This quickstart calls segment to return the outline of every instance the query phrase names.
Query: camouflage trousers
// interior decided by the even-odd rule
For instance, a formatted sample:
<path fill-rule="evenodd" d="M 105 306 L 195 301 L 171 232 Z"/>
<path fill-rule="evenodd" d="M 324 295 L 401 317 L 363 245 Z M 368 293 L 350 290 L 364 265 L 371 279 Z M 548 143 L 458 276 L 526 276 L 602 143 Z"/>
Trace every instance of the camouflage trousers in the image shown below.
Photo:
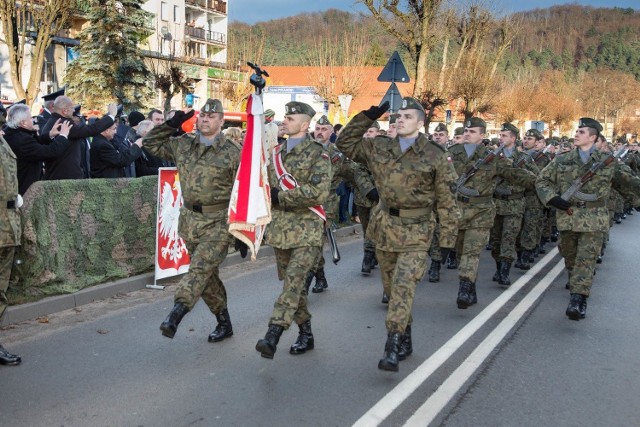
<path fill-rule="evenodd" d="M 519 236 L 517 245 L 519 250 L 522 249 L 530 251 L 534 249 L 540 242 L 542 230 L 543 218 L 543 210 L 540 208 L 525 208 L 524 214 L 522 218 L 522 228 Z"/>
<path fill-rule="evenodd" d="M 483 250 L 488 242 L 490 228 L 471 228 L 469 229 L 463 229 L 459 230 L 456 242 L 456 249 L 457 255 L 459 280 L 465 279 L 475 283 L 476 279 L 481 251 Z"/>
<path fill-rule="evenodd" d="M 434 228 L 431 244 L 429 251 L 429 255 L 432 261 L 442 262 L 441 250 L 439 241 L 440 235 L 440 226 L 438 222 Z"/>
<path fill-rule="evenodd" d="M 227 308 L 227 299 L 226 290 L 219 276 L 219 267 L 226 257 L 228 252 L 229 240 L 223 241 L 207 241 L 196 243 L 186 243 L 191 259 L 189 270 L 180 281 L 176 290 L 174 301 L 186 305 L 191 311 L 201 296 L 213 314 L 218 314 Z"/>
<path fill-rule="evenodd" d="M 570 231 L 560 231 L 560 237 L 559 250 L 565 261 L 565 265 L 569 273 L 569 284 L 570 292 L 587 296 L 589 296 L 593 278 L 597 258 L 600 252 L 603 241 L 603 234 L 601 231 L 587 232 L 576 232 Z"/>
<path fill-rule="evenodd" d="M 496 215 L 494 219 L 494 224 L 490 232 L 490 240 L 492 247 L 491 253 L 493 258 L 497 261 L 503 261 L 512 262 L 517 258 L 516 249 L 516 242 L 522 223 L 522 215 Z"/>
<path fill-rule="evenodd" d="M 416 285 L 421 281 L 426 272 L 427 252 L 392 252 L 377 250 L 376 255 L 378 260 L 385 294 L 389 296 L 389 300 L 385 324 L 388 332 L 399 332 L 404 333 L 406 326 L 412 323 L 412 317 L 411 313 L 415 292 Z"/>
<path fill-rule="evenodd" d="M 269 323 L 281 326 L 287 330 L 293 321 L 299 325 L 312 318 L 308 310 L 307 299 L 307 292 L 304 285 L 307 273 L 312 269 L 322 251 L 322 247 L 298 247 L 300 248 L 284 249 L 274 248 L 276 259 L 279 280 L 284 280 L 282 292 L 274 304 L 274 308 Z"/>
<path fill-rule="evenodd" d="M 8 300 L 6 296 L 6 291 L 8 290 L 15 252 L 15 246 L 11 246 L 9 247 L 4 247 L 0 248 L 0 320 L 8 306 Z"/>
<path fill-rule="evenodd" d="M 364 251 L 368 251 L 375 252 L 375 244 L 372 240 L 367 237 L 367 231 L 369 223 L 371 211 L 374 208 L 356 205 L 359 218 L 362 226 L 363 232 L 363 237 Z"/>

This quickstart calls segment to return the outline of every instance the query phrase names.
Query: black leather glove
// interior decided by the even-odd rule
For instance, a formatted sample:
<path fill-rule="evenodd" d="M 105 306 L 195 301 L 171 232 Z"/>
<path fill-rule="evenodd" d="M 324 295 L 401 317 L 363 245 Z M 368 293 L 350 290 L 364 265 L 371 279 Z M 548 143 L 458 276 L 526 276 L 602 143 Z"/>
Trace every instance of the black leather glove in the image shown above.
<path fill-rule="evenodd" d="M 168 126 L 178 130 L 184 122 L 191 118 L 194 114 L 194 110 L 192 110 L 187 113 L 183 111 L 179 110 L 180 111 L 176 111 L 173 117 L 165 122 Z"/>
<path fill-rule="evenodd" d="M 272 205 L 278 205 L 279 203 L 278 195 L 280 191 L 278 188 L 271 187 L 270 191 L 271 197 Z"/>
<path fill-rule="evenodd" d="M 368 199 L 372 201 L 377 202 L 379 201 L 379 196 L 378 192 L 376 188 L 373 188 L 371 191 L 366 194 L 366 196 Z"/>
<path fill-rule="evenodd" d="M 441 262 L 446 262 L 452 249 L 450 248 L 440 248 L 441 254 Z"/>
<path fill-rule="evenodd" d="M 571 204 L 567 201 L 563 199 L 559 196 L 556 196 L 549 200 L 548 205 L 564 211 L 568 210 L 571 206 Z"/>
<path fill-rule="evenodd" d="M 363 112 L 365 116 L 372 120 L 376 120 L 382 116 L 390 107 L 389 101 L 385 101 L 382 105 L 378 106 L 371 106 L 368 110 L 364 110 Z"/>
<path fill-rule="evenodd" d="M 243 242 L 239 239 L 235 238 L 234 246 L 235 250 L 239 251 L 241 258 L 246 258 L 248 251 L 248 246 Z"/>

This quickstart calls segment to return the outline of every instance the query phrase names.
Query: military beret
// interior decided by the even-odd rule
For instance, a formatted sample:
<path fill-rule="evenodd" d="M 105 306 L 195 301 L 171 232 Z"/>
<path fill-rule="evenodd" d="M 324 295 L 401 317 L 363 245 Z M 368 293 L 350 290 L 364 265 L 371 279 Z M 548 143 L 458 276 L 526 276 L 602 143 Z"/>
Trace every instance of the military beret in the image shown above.
<path fill-rule="evenodd" d="M 292 101 L 285 105 L 285 115 L 300 114 L 304 114 L 312 118 L 316 115 L 316 111 L 308 104 L 296 101 Z"/>
<path fill-rule="evenodd" d="M 486 128 L 486 122 L 482 119 L 478 117 L 472 117 L 465 122 L 465 126 L 466 128 L 479 127 L 487 129 Z"/>
<path fill-rule="evenodd" d="M 415 109 L 420 111 L 423 113 L 425 113 L 424 107 L 415 99 L 411 97 L 403 97 L 400 109 L 404 110 L 407 109 Z"/>
<path fill-rule="evenodd" d="M 434 130 L 434 132 L 444 132 L 448 133 L 448 129 L 446 125 L 443 123 L 439 123 Z"/>
<path fill-rule="evenodd" d="M 578 124 L 578 128 L 585 127 L 589 127 L 597 130 L 599 134 L 603 129 L 599 122 L 591 118 L 580 118 Z"/>
<path fill-rule="evenodd" d="M 389 124 L 395 124 L 397 119 L 399 115 L 397 114 L 391 114 L 389 117 Z"/>
<path fill-rule="evenodd" d="M 454 135 L 459 136 L 464 134 L 464 127 L 456 127 L 454 131 Z"/>
<path fill-rule="evenodd" d="M 133 127 L 136 126 L 145 119 L 145 115 L 138 111 L 133 111 L 131 112 L 130 112 L 127 118 L 129 125 L 129 126 Z"/>
<path fill-rule="evenodd" d="M 325 125 L 329 125 L 329 126 L 333 125 L 331 123 L 326 116 L 327 115 L 323 115 L 317 120 L 316 124 L 324 126 Z"/>
<path fill-rule="evenodd" d="M 370 128 L 373 128 L 380 129 L 380 125 L 378 121 L 374 121 L 370 126 Z"/>
<path fill-rule="evenodd" d="M 501 129 L 501 131 L 508 131 L 513 132 L 517 137 L 519 134 L 519 129 L 511 123 L 503 123 Z"/>
<path fill-rule="evenodd" d="M 270 117 L 271 119 L 275 116 L 275 112 L 271 109 L 268 109 L 264 111 L 264 114 L 265 118 L 269 119 Z"/>
<path fill-rule="evenodd" d="M 535 129 L 530 129 L 526 132 L 525 136 L 530 137 L 534 137 L 538 140 L 542 139 L 544 138 L 542 134 L 539 130 Z"/>
<path fill-rule="evenodd" d="M 224 112 L 223 107 L 221 101 L 217 99 L 213 99 L 209 98 L 201 108 L 200 111 L 202 113 L 222 113 Z"/>
<path fill-rule="evenodd" d="M 65 95 L 65 87 L 62 88 L 49 94 L 43 96 L 42 99 L 45 101 L 54 101 L 57 97 Z"/>

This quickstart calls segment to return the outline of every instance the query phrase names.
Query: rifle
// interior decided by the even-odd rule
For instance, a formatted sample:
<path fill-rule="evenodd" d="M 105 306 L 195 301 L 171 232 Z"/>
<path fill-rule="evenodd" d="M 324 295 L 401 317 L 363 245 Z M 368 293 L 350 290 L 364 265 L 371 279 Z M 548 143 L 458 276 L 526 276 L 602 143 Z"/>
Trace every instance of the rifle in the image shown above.
<path fill-rule="evenodd" d="M 464 186 L 464 185 L 471 177 L 475 175 L 481 166 L 488 164 L 498 157 L 504 148 L 504 142 L 495 150 L 491 151 L 483 158 L 476 161 L 465 173 L 461 175 L 456 183 L 456 191 L 468 197 L 477 197 L 481 194 L 475 189 L 471 189 Z"/>
<path fill-rule="evenodd" d="M 535 157 L 533 159 L 534 163 L 537 163 L 538 160 L 541 159 L 544 154 L 546 154 L 551 146 L 551 144 L 548 144 L 543 151 L 537 153 Z"/>
<path fill-rule="evenodd" d="M 560 197 L 568 203 L 574 195 L 581 201 L 593 201 L 597 200 L 597 196 L 593 194 L 582 193 L 580 190 L 584 184 L 591 180 L 597 171 L 609 165 L 615 161 L 620 153 L 618 153 L 609 156 L 604 160 L 593 164 L 585 174 L 575 180 L 572 184 Z M 568 216 L 573 214 L 572 207 L 566 210 Z"/>

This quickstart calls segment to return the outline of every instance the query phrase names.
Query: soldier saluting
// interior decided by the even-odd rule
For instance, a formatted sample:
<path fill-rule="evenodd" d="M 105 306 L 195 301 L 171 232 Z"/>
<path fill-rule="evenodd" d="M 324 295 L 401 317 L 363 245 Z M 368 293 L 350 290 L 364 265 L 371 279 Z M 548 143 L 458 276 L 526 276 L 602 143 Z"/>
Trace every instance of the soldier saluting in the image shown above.
<path fill-rule="evenodd" d="M 614 156 L 596 149 L 595 143 L 602 130 L 600 123 L 591 118 L 580 118 L 574 138 L 574 149 L 566 153 L 558 155 L 543 169 L 536 182 L 537 194 L 545 205 L 557 208 L 557 226 L 560 233 L 560 252 L 564 258 L 569 277 L 570 302 L 566 310 L 568 318 L 576 321 L 585 317 L 596 262 L 602 246 L 604 233 L 608 232 L 609 218 L 607 203 L 612 186 L 626 198 L 631 200 L 633 206 L 640 206 L 640 178 L 634 176 L 630 169 L 616 160 Z"/>
<path fill-rule="evenodd" d="M 368 233 L 375 242 L 384 291 L 390 297 L 385 324 L 388 332 L 383 358 L 379 361 L 378 369 L 398 372 L 399 361 L 412 354 L 411 327 L 412 320 L 411 311 L 416 285 L 424 276 L 427 264 L 427 258 L 435 224 L 434 204 L 436 204 L 441 227 L 440 244 L 445 252 L 453 247 L 458 219 L 458 211 L 450 185 L 455 182 L 456 176 L 445 149 L 429 140 L 420 130 L 425 124 L 425 109 L 413 98 L 405 97 L 396 119 L 397 131 L 396 137 L 377 136 L 373 138 L 363 138 L 364 133 L 389 107 L 388 102 L 379 107 L 374 106 L 354 117 L 342 131 L 336 143 L 337 147 L 349 157 L 368 166 L 377 186 L 380 202 L 372 211 Z"/>

